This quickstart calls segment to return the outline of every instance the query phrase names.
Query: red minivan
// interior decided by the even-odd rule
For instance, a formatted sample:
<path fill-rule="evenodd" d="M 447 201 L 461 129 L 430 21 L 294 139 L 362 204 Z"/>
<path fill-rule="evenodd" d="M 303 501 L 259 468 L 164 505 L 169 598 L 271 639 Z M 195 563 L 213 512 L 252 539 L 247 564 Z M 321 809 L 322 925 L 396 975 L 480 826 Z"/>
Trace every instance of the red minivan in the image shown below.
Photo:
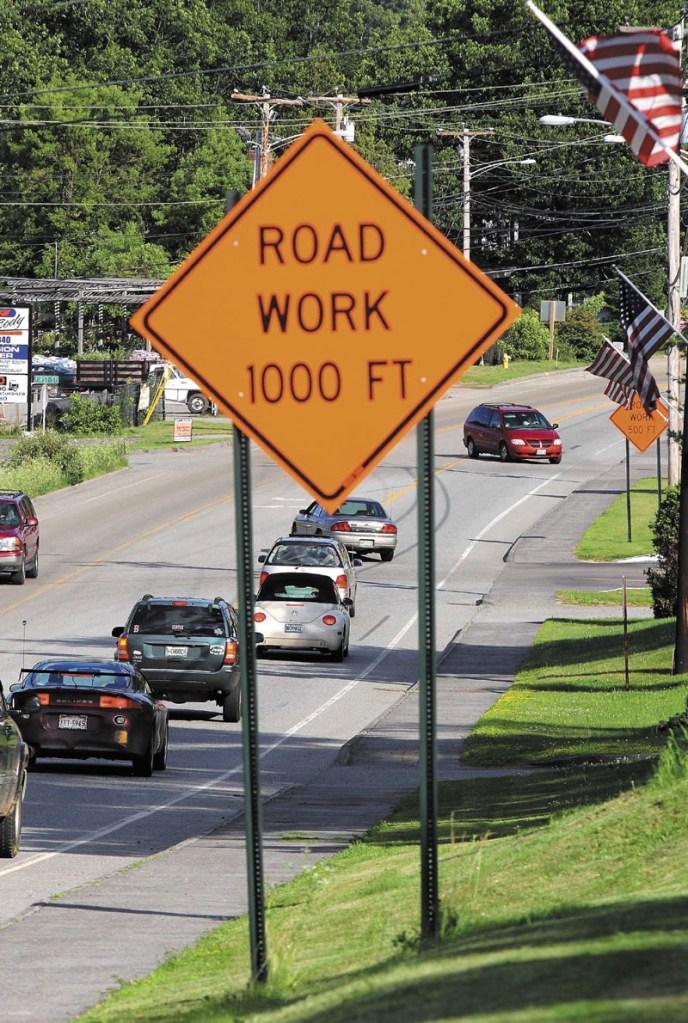
<path fill-rule="evenodd" d="M 558 464 L 562 459 L 562 441 L 556 430 L 558 424 L 551 424 L 541 412 L 530 406 L 507 403 L 501 404 L 484 403 L 473 409 L 464 423 L 464 443 L 470 458 L 476 458 L 481 454 L 494 454 L 504 461 L 536 459 Z"/>

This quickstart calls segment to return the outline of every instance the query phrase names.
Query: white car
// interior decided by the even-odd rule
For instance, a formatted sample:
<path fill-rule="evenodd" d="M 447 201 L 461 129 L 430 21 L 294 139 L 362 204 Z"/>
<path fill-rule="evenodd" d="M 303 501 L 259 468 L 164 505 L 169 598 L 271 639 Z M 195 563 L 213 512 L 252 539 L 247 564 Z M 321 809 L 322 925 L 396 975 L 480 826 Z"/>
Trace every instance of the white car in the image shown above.
<path fill-rule="evenodd" d="M 342 598 L 335 583 L 326 576 L 303 572 L 281 572 L 268 575 L 257 594 L 254 615 L 255 629 L 262 637 L 257 648 L 259 655 L 269 649 L 318 651 L 329 654 L 333 661 L 340 662 L 349 654 L 350 626 L 350 598 Z"/>
<path fill-rule="evenodd" d="M 275 541 L 267 554 L 261 554 L 257 559 L 263 566 L 260 577 L 261 586 L 270 574 L 292 571 L 321 574 L 332 579 L 339 590 L 341 598 L 350 598 L 352 603 L 349 609 L 350 617 L 354 618 L 357 587 L 355 568 L 362 564 L 361 559 L 351 557 L 344 544 L 338 540 L 326 538 L 288 537 L 280 537 Z"/>

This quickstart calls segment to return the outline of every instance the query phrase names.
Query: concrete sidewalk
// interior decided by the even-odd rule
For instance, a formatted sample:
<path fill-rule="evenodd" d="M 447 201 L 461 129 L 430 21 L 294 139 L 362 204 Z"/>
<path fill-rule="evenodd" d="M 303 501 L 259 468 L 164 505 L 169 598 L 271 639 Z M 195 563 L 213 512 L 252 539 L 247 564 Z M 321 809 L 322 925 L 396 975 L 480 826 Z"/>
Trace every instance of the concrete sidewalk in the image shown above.
<path fill-rule="evenodd" d="M 3 990 L 3 1022 L 64 1023 L 98 1002 L 111 986 L 149 973 L 168 956 L 186 947 L 223 920 L 246 912 L 246 868 L 243 818 L 239 812 L 222 829 L 174 848 L 140 865 L 41 905 L 0 931 L 0 961 L 8 981 Z M 543 620 L 556 615 L 570 617 L 571 608 L 557 607 L 553 597 L 558 588 L 610 588 L 618 584 L 619 566 L 577 565 L 573 557 L 574 544 L 590 524 L 624 488 L 623 478 L 608 477 L 593 488 L 582 488 L 513 547 L 498 579 L 470 625 L 442 654 L 437 681 L 438 735 L 438 775 L 442 780 L 489 773 L 461 767 L 457 758 L 462 740 L 478 719 L 510 685 Z M 328 772 L 308 784 L 285 789 L 264 805 L 264 878 L 268 886 L 289 880 L 309 865 L 346 847 L 418 785 L 418 693 L 414 687 L 378 722 L 345 746 Z M 634 564 L 623 571 L 642 586 L 643 565 Z"/>

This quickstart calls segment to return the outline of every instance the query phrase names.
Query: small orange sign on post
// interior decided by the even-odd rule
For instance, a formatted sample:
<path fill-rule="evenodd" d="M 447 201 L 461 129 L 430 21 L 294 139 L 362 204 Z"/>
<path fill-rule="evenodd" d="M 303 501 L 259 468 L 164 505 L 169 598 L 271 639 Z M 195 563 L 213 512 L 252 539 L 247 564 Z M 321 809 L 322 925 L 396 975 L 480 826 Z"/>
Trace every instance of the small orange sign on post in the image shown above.
<path fill-rule="evenodd" d="M 641 453 L 645 451 L 668 429 L 668 409 L 661 401 L 657 402 L 656 410 L 650 414 L 646 412 L 637 393 L 635 392 L 631 410 L 621 406 L 610 416 L 610 420 Z"/>
<path fill-rule="evenodd" d="M 131 325 L 165 356 L 183 368 L 226 414 L 328 509 L 332 511 L 520 314 L 521 309 L 322 121 L 314 121 L 253 191 L 244 196 L 151 299 L 131 317 Z"/>

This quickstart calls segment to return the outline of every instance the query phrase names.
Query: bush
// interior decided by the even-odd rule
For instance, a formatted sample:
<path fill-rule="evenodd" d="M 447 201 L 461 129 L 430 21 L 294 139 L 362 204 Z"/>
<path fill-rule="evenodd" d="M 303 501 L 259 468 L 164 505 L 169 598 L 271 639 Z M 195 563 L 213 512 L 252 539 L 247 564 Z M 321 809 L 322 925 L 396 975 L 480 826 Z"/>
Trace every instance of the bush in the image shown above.
<path fill-rule="evenodd" d="M 73 441 L 52 430 L 24 436 L 19 440 L 12 453 L 9 462 L 10 469 L 24 469 L 36 460 L 43 460 L 51 463 L 59 469 L 67 484 L 74 485 L 84 480 L 84 472 L 79 453 L 78 445 Z"/>
<path fill-rule="evenodd" d="M 568 309 L 565 322 L 558 324 L 556 331 L 556 343 L 560 350 L 560 355 L 562 351 L 570 352 L 573 358 L 579 361 L 592 361 L 598 353 L 603 341 L 602 330 L 600 323 L 592 310 L 585 305 Z"/>
<path fill-rule="evenodd" d="M 680 488 L 675 486 L 667 489 L 664 495 L 651 528 L 654 540 L 654 547 L 658 557 L 657 566 L 646 570 L 646 574 L 652 595 L 653 613 L 656 618 L 668 618 L 677 614 L 678 557 L 680 497 Z"/>
<path fill-rule="evenodd" d="M 501 339 L 500 344 L 504 352 L 514 359 L 521 359 L 529 361 L 536 361 L 546 359 L 548 355 L 549 339 L 549 332 L 547 326 L 540 321 L 538 312 L 526 307 L 520 317 L 508 330 Z"/>
<path fill-rule="evenodd" d="M 61 421 L 62 427 L 73 433 L 87 436 L 104 433 L 111 434 L 122 432 L 122 418 L 118 407 L 105 405 L 76 393 L 70 395 L 70 404 L 69 411 L 64 414 Z"/>

